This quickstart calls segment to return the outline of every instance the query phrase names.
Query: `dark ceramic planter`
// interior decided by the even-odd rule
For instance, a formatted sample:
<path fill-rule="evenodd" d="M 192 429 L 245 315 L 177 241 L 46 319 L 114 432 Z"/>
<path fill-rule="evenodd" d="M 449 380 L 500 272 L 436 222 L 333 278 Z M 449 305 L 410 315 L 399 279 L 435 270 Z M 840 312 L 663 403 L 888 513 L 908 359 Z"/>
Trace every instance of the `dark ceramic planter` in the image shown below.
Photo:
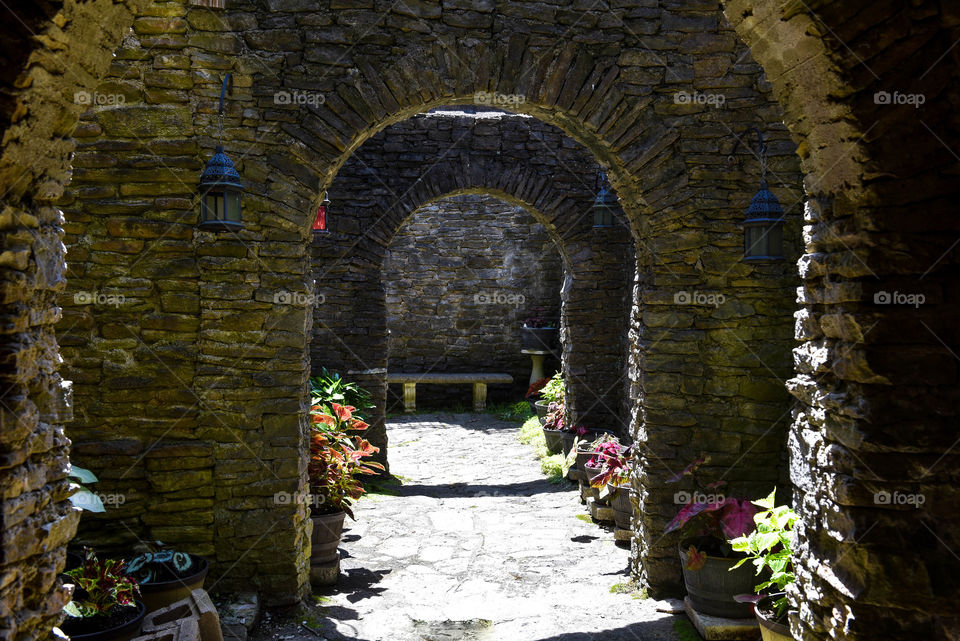
<path fill-rule="evenodd" d="M 136 604 L 139 610 L 136 618 L 128 622 L 99 631 L 82 634 L 70 634 L 69 628 L 65 629 L 61 626 L 65 634 L 69 636 L 72 641 L 128 641 L 139 635 L 143 620 L 147 612 L 146 606 L 143 602 L 137 601 Z"/>
<path fill-rule="evenodd" d="M 192 574 L 182 578 L 165 581 L 142 583 L 140 587 L 141 596 L 146 607 L 146 612 L 150 613 L 188 597 L 193 590 L 202 588 L 209 569 L 209 562 L 204 558 L 194 555 L 190 555 L 194 562 L 196 569 Z"/>
<path fill-rule="evenodd" d="M 563 445 L 563 431 L 544 428 L 542 429 L 546 440 L 546 445 L 548 453 L 552 454 L 556 454 L 562 451 Z"/>
<path fill-rule="evenodd" d="M 541 351 L 548 352 L 553 351 L 556 345 L 558 330 L 555 328 L 533 328 L 521 327 L 521 344 L 522 350 Z"/>
<path fill-rule="evenodd" d="M 762 641 L 794 641 L 788 626 L 773 620 L 773 618 L 764 611 L 770 604 L 769 600 L 765 599 L 758 602 L 754 607 L 754 612 L 761 630 Z"/>
<path fill-rule="evenodd" d="M 533 405 L 536 413 L 541 422 L 542 423 L 548 413 L 549 401 L 539 400 L 541 401 L 536 401 Z"/>
<path fill-rule="evenodd" d="M 708 556 L 704 565 L 700 570 L 690 570 L 686 568 L 688 547 L 697 543 L 696 539 L 686 539 L 679 544 L 679 551 L 685 585 L 692 607 L 700 613 L 714 616 L 741 619 L 752 618 L 752 605 L 748 603 L 739 603 L 734 600 L 735 595 L 753 593 L 757 581 L 752 564 L 745 564 L 734 570 L 730 570 L 740 559 Z"/>

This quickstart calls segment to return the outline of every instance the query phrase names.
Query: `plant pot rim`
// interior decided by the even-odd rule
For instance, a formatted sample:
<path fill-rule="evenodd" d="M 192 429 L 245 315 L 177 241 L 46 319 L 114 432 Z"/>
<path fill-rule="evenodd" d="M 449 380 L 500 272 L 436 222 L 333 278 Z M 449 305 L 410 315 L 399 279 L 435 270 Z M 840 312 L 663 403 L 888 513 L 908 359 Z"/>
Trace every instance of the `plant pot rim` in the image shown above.
<path fill-rule="evenodd" d="M 554 432 L 565 433 L 564 431 L 559 429 L 549 428 L 545 426 L 541 426 L 544 431 Z"/>
<path fill-rule="evenodd" d="M 120 632 L 127 630 L 133 630 L 135 626 L 138 630 L 146 614 L 146 605 L 143 601 L 135 600 L 135 604 L 138 608 L 138 613 L 136 617 L 122 624 L 96 631 L 82 634 L 75 634 L 69 635 L 71 641 L 85 641 L 103 638 L 110 638 Z"/>
<path fill-rule="evenodd" d="M 706 538 L 715 539 L 713 540 L 721 541 L 721 539 L 709 536 L 695 536 L 691 537 L 687 537 L 678 542 L 678 550 L 685 555 L 690 545 L 694 545 L 697 540 L 701 541 Z M 706 558 L 711 559 L 716 559 L 726 561 L 738 561 L 747 556 L 735 553 L 735 555 L 729 557 L 717 556 L 706 554 Z"/>
<path fill-rule="evenodd" d="M 784 636 L 791 637 L 791 634 L 789 626 L 779 622 L 762 610 L 760 606 L 768 602 L 771 597 L 765 597 L 753 605 L 753 610 L 759 625 Z"/>
<path fill-rule="evenodd" d="M 181 578 L 157 582 L 139 583 L 139 587 L 142 592 L 150 593 L 159 592 L 172 588 L 182 586 L 206 577 L 209 570 L 209 562 L 206 558 L 190 553 L 188 553 L 191 558 L 200 561 L 198 569 L 193 573 Z"/>

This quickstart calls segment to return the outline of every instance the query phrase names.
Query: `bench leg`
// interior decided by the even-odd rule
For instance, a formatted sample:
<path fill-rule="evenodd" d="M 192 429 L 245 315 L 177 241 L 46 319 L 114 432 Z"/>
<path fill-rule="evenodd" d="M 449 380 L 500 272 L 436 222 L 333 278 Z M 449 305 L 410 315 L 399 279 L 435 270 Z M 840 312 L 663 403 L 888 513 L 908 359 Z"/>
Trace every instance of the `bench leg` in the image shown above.
<path fill-rule="evenodd" d="M 408 413 L 416 412 L 416 383 L 403 383 L 403 391 L 404 411 Z"/>
<path fill-rule="evenodd" d="M 474 412 L 481 412 L 485 409 L 487 393 L 487 385 L 484 383 L 475 383 L 473 385 L 473 406 Z"/>

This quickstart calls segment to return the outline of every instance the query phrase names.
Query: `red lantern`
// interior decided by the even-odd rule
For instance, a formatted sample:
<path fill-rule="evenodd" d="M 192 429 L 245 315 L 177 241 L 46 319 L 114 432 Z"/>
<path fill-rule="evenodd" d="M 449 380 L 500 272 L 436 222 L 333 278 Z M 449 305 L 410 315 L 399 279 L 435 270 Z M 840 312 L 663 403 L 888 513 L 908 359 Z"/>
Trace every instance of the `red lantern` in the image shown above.
<path fill-rule="evenodd" d="M 326 216 L 329 202 L 325 195 L 324 199 L 318 207 L 315 219 L 312 228 L 313 232 L 324 233 L 328 232 Z"/>

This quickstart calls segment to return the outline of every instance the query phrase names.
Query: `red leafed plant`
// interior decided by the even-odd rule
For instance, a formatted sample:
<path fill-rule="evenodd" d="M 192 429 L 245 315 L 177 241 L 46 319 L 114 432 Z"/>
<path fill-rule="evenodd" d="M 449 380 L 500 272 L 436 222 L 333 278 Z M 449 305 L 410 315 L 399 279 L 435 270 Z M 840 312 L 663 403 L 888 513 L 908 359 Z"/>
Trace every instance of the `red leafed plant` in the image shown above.
<path fill-rule="evenodd" d="M 551 380 L 550 377 L 544 377 L 530 384 L 527 393 L 525 394 L 525 398 L 529 399 L 534 396 L 538 395 L 545 385 Z"/>
<path fill-rule="evenodd" d="M 385 469 L 380 463 L 363 460 L 379 452 L 378 448 L 353 432 L 365 430 L 369 425 L 353 416 L 354 407 L 332 403 L 330 407 L 319 405 L 313 406 L 311 413 L 312 424 L 308 474 L 311 493 L 322 498 L 321 504 L 313 508 L 316 513 L 329 513 L 343 511 L 354 519 L 350 505 L 362 496 L 365 491 L 356 474 L 374 474 Z"/>
<path fill-rule="evenodd" d="M 140 594 L 137 582 L 124 574 L 125 561 L 110 559 L 98 560 L 94 551 L 88 547 L 83 564 L 65 573 L 73 580 L 75 587 L 73 599 L 64 609 L 69 616 L 85 618 L 110 615 L 117 606 L 135 606 L 135 600 Z"/>
<path fill-rule="evenodd" d="M 720 481 L 703 484 L 697 475 L 700 466 L 709 461 L 708 457 L 700 457 L 690 464 L 680 473 L 670 478 L 667 482 L 678 482 L 689 476 L 699 490 L 692 492 L 679 491 L 675 496 L 680 500 L 684 500 L 685 504 L 665 528 L 666 534 L 685 527 L 695 536 L 712 539 L 710 546 L 714 552 L 727 556 L 731 554 L 727 540 L 750 534 L 754 528 L 754 516 L 758 509 L 747 499 L 724 496 L 720 491 L 726 482 Z M 706 553 L 691 545 L 688 551 L 687 569 L 699 570 L 706 561 Z"/>
<path fill-rule="evenodd" d="M 590 478 L 590 486 L 596 488 L 616 488 L 626 486 L 629 481 L 630 462 L 633 451 L 632 446 L 623 447 L 619 442 L 608 442 L 600 444 L 594 452 L 594 457 L 586 464 L 591 467 L 600 469 L 600 473 Z"/>

